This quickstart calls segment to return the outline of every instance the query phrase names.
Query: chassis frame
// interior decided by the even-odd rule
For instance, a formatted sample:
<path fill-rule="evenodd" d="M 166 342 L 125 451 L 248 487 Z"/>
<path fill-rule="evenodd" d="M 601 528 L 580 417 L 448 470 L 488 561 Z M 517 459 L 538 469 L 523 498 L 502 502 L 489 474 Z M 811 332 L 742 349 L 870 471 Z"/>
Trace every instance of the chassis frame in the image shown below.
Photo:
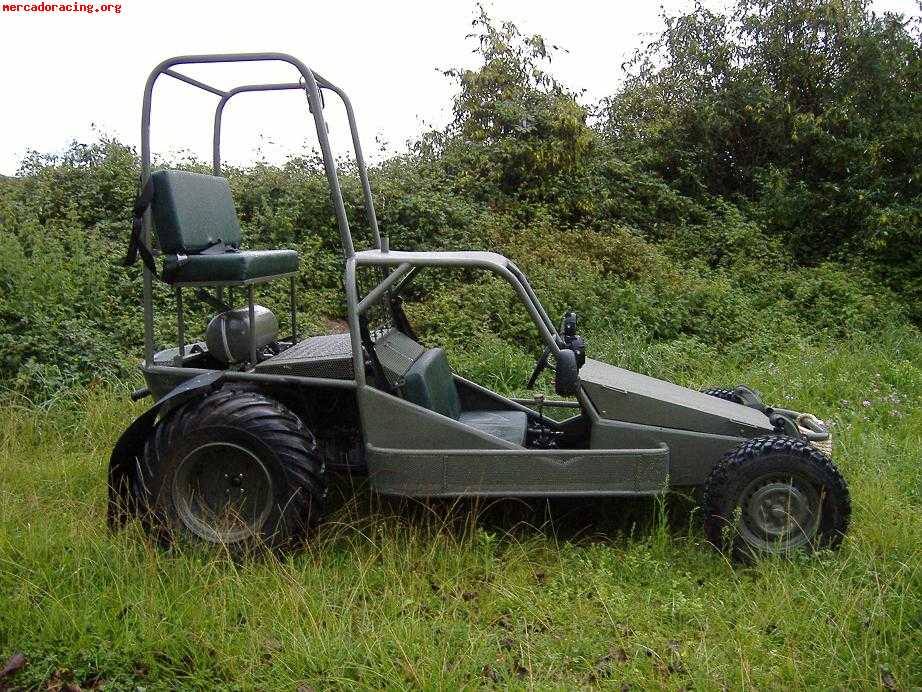
<path fill-rule="evenodd" d="M 748 406 L 722 400 L 591 360 L 596 379 L 579 386 L 575 401 L 549 401 L 547 407 L 580 409 L 572 418 L 547 424 L 559 430 L 586 427 L 586 445 L 570 449 L 537 449 L 506 442 L 376 388 L 367 381 L 361 321 L 366 311 L 422 267 L 465 267 L 489 271 L 509 283 L 528 312 L 548 353 L 556 357 L 568 346 L 523 273 L 510 259 L 493 252 L 407 252 L 390 249 L 387 235 L 380 232 L 352 105 L 344 91 L 291 55 L 280 53 L 184 55 L 164 60 L 149 74 L 144 91 L 141 125 L 141 188 L 151 176 L 151 115 L 155 83 L 164 75 L 217 96 L 212 145 L 214 175 L 221 175 L 221 132 L 225 105 L 238 94 L 303 89 L 313 119 L 343 251 L 346 314 L 350 335 L 354 377 L 348 379 L 255 373 L 255 345 L 251 342 L 250 369 L 221 371 L 183 366 L 186 345 L 182 306 L 182 285 L 176 285 L 178 356 L 169 365 L 155 357 L 153 275 L 146 265 L 143 270 L 144 357 L 142 370 L 149 388 L 138 392 L 137 398 L 153 393 L 157 401 L 120 439 L 110 462 L 110 483 L 115 489 L 138 453 L 146 432 L 177 403 L 206 394 L 227 381 L 245 381 L 265 388 L 287 401 L 294 391 L 303 401 L 330 391 L 346 391 L 353 399 L 372 488 L 382 493 L 417 496 L 504 495 L 652 495 L 677 486 L 701 486 L 720 457 L 747 439 L 775 431 L 767 415 Z M 323 110 L 325 90 L 337 95 L 345 108 L 373 247 L 355 251 Z M 182 65 L 277 62 L 288 64 L 300 75 L 298 81 L 242 85 L 228 90 L 220 89 L 176 70 Z M 530 422 L 546 422 L 536 401 L 507 398 L 456 375 L 455 381 L 461 396 L 527 414 Z M 356 274 L 361 267 L 375 268 L 383 278 L 361 296 Z M 150 246 L 153 218 L 149 207 L 143 215 L 142 240 Z M 291 276 L 289 288 L 293 342 L 296 338 L 295 282 Z M 254 301 L 252 284 L 244 286 L 252 321 Z M 617 413 L 632 409 L 646 411 L 645 417 L 631 419 Z M 223 286 L 215 286 L 218 298 L 223 299 Z"/>

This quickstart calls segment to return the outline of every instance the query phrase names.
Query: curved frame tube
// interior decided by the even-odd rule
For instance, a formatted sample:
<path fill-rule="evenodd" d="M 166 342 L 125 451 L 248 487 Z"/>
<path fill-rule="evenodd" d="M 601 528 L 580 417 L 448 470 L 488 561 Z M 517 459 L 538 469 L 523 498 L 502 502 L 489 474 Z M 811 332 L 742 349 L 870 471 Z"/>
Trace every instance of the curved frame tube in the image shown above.
<path fill-rule="evenodd" d="M 262 91 L 268 91 L 304 89 L 304 84 L 300 82 L 286 83 L 238 86 L 222 94 L 216 108 L 214 116 L 213 135 L 213 175 L 221 176 L 221 163 L 220 148 L 222 127 L 223 109 L 230 98 L 239 93 Z"/>
<path fill-rule="evenodd" d="M 375 247 L 381 249 L 381 239 L 375 211 L 373 198 L 353 108 L 349 99 L 343 90 L 315 73 L 320 88 L 330 90 L 339 97 L 345 108 L 348 122 L 359 176 L 362 186 L 366 219 L 372 232 Z M 221 175 L 221 159 L 220 150 L 222 129 L 223 111 L 229 99 L 240 93 L 291 90 L 305 90 L 304 82 L 288 83 L 256 84 L 239 86 L 223 93 L 215 111 L 213 133 L 213 175 Z"/>
<path fill-rule="evenodd" d="M 515 276 L 526 292 L 531 302 L 535 307 L 540 315 L 543 322 L 547 326 L 551 333 L 556 334 L 556 327 L 550 317 L 547 313 L 534 290 L 530 284 L 525 274 L 510 260 L 508 263 L 508 268 Z"/>
<path fill-rule="evenodd" d="M 242 54 L 187 55 L 170 58 L 156 66 L 146 81 L 142 106 L 141 129 L 141 186 L 146 185 L 151 173 L 150 125 L 154 85 L 159 77 L 164 74 L 219 96 L 225 104 L 233 93 L 221 90 L 172 70 L 178 65 L 250 62 L 285 62 L 297 69 L 304 81 L 303 86 L 313 118 L 339 230 L 344 254 L 347 259 L 354 256 L 355 252 L 325 121 L 323 117 L 323 104 L 319 89 L 321 84 L 334 91 L 343 98 L 350 121 L 354 142 L 358 141 L 352 109 L 343 92 L 330 83 L 318 77 L 302 62 L 293 56 L 282 53 L 252 53 Z M 153 276 L 145 266 L 143 273 L 144 327 L 145 366 L 150 368 L 153 364 L 154 341 L 153 296 Z M 359 171 L 363 179 L 363 191 L 367 193 L 366 212 L 374 219 L 373 206 L 369 210 L 370 186 L 367 182 L 367 172 L 361 157 L 361 150 L 357 149 L 356 155 L 360 162 Z M 150 208 L 144 214 L 141 239 L 150 246 L 152 222 Z M 373 226 L 376 238 L 380 243 L 376 221 Z M 351 313 L 354 306 L 347 306 Z"/>
<path fill-rule="evenodd" d="M 465 266 L 489 271 L 501 277 L 509 283 L 521 299 L 538 329 L 544 342 L 555 356 L 560 354 L 561 344 L 556 329 L 528 283 L 520 278 L 523 274 L 513 266 L 504 266 L 493 261 L 480 261 L 463 253 L 453 256 L 449 252 L 439 257 L 436 252 L 427 257 L 421 253 L 416 257 L 411 257 L 414 253 L 382 253 L 362 253 L 346 259 L 345 287 L 347 303 L 350 307 L 348 314 L 353 356 L 354 376 L 359 387 L 365 385 L 364 360 L 359 327 L 359 315 L 386 291 L 387 278 L 360 301 L 357 284 L 357 270 L 359 266 L 397 266 L 397 270 L 388 275 L 405 274 L 415 267 L 434 266 Z M 355 310 L 350 309 L 352 305 L 356 306 Z"/>

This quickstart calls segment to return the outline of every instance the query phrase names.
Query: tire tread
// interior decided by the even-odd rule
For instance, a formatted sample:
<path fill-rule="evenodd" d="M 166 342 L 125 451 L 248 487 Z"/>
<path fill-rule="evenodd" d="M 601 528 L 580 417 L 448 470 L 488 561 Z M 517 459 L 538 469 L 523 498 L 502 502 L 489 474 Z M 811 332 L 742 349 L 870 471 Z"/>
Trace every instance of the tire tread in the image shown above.
<path fill-rule="evenodd" d="M 314 436 L 299 417 L 279 403 L 256 390 L 225 387 L 211 394 L 183 405 L 158 422 L 145 444 L 143 453 L 131 478 L 130 487 L 138 506 L 142 511 L 148 529 L 158 533 L 165 521 L 156 511 L 157 500 L 152 489 L 157 487 L 156 478 L 169 451 L 185 436 L 196 430 L 213 425 L 236 427 L 251 433 L 272 449 L 280 461 L 288 485 L 286 492 L 289 496 L 276 531 L 265 539 L 269 545 L 276 547 L 292 542 L 314 527 L 321 521 L 327 495 L 325 468 Z"/>
<path fill-rule="evenodd" d="M 704 527 L 708 540 L 719 549 L 731 548 L 736 556 L 746 559 L 746 555 L 741 554 L 738 545 L 727 546 L 724 531 L 729 519 L 724 515 L 729 504 L 736 505 L 725 496 L 733 477 L 743 472 L 744 467 L 752 464 L 761 458 L 771 455 L 786 455 L 800 460 L 815 468 L 838 505 L 837 509 L 841 517 L 831 534 L 820 539 L 826 547 L 836 547 L 841 541 L 850 521 L 851 499 L 847 483 L 837 467 L 828 456 L 805 441 L 785 435 L 766 435 L 749 439 L 726 454 L 714 467 L 705 482 L 703 496 Z"/>

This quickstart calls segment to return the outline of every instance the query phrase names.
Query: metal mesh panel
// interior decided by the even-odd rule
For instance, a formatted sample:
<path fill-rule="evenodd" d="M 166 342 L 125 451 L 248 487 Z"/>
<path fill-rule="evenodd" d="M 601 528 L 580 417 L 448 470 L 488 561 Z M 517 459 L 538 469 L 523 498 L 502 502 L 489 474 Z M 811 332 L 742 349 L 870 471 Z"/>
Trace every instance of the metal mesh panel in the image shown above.
<path fill-rule="evenodd" d="M 375 341 L 375 351 L 387 378 L 390 383 L 394 384 L 404 376 L 411 365 L 425 350 L 421 345 L 409 337 L 395 329 L 392 329 Z"/>
<path fill-rule="evenodd" d="M 370 343 L 364 343 L 366 349 L 373 348 L 375 357 L 386 379 L 393 386 L 400 381 L 414 361 L 423 353 L 424 348 L 396 328 L 393 315 L 390 309 L 388 296 L 386 292 L 381 298 L 369 306 L 363 315 L 368 331 L 367 337 Z M 380 268 L 369 267 L 357 273 L 357 286 L 360 297 L 368 294 L 383 278 Z"/>
<path fill-rule="evenodd" d="M 347 333 L 311 337 L 297 344 L 277 355 L 260 363 L 256 367 L 257 372 L 268 374 L 284 374 L 341 379 L 352 379 L 354 375 L 350 337 Z"/>
<path fill-rule="evenodd" d="M 284 374 L 342 379 L 354 379 L 354 374 L 350 336 L 349 333 L 310 337 L 277 355 L 258 364 L 255 371 L 267 374 Z M 394 385 L 403 377 L 411 365 L 425 350 L 421 345 L 395 328 L 386 300 L 382 299 L 371 305 L 365 314 L 371 345 L 389 383 Z M 376 270 L 360 272 L 359 295 L 366 295 L 380 279 L 380 273 Z M 366 342 L 365 349 L 370 347 Z"/>
<path fill-rule="evenodd" d="M 256 372 L 267 374 L 280 374 L 341 379 L 352 379 L 354 375 L 350 337 L 347 333 L 322 336 L 314 336 L 306 339 L 275 356 L 256 365 Z M 412 364 L 425 350 L 421 345 L 395 329 L 389 329 L 377 338 L 374 347 L 388 381 L 393 384 L 400 380 Z"/>
<path fill-rule="evenodd" d="M 364 314 L 372 342 L 374 343 L 388 334 L 394 327 L 392 316 L 388 307 L 386 298 L 381 298 L 367 308 Z M 379 267 L 360 267 L 357 273 L 356 282 L 360 299 L 367 294 L 382 280 L 383 276 Z"/>

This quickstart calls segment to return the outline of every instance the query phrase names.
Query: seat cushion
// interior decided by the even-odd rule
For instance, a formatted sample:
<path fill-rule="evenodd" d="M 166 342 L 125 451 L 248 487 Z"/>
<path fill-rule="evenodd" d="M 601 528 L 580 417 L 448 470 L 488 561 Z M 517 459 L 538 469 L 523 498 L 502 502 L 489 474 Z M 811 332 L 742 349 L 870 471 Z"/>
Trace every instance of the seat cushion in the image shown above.
<path fill-rule="evenodd" d="M 260 250 L 231 252 L 216 254 L 188 255 L 180 260 L 174 255 L 165 257 L 163 277 L 169 283 L 204 282 L 238 282 L 292 273 L 298 270 L 299 261 L 297 252 L 290 250 Z"/>
<path fill-rule="evenodd" d="M 230 188 L 226 178 L 183 171 L 161 170 L 152 174 L 154 194 L 151 206 L 154 227 L 160 249 L 166 254 L 195 254 L 220 243 L 238 248 L 241 238 L 241 232 Z"/>
<path fill-rule="evenodd" d="M 404 393 L 407 400 L 420 406 L 457 420 L 461 413 L 460 403 L 454 380 L 444 350 L 440 348 L 435 348 L 426 351 L 416 359 L 404 375 Z"/>
<path fill-rule="evenodd" d="M 527 429 L 527 414 L 521 411 L 501 410 L 487 410 L 461 411 L 460 401 L 453 376 L 443 349 L 435 348 L 426 351 L 415 360 L 404 376 L 404 396 L 408 401 L 456 420 L 480 431 L 521 446 L 525 440 Z"/>
<path fill-rule="evenodd" d="M 527 430 L 527 414 L 521 411 L 501 410 L 476 410 L 474 411 L 463 411 L 460 416 L 460 422 L 478 430 L 518 445 L 524 444 Z"/>

